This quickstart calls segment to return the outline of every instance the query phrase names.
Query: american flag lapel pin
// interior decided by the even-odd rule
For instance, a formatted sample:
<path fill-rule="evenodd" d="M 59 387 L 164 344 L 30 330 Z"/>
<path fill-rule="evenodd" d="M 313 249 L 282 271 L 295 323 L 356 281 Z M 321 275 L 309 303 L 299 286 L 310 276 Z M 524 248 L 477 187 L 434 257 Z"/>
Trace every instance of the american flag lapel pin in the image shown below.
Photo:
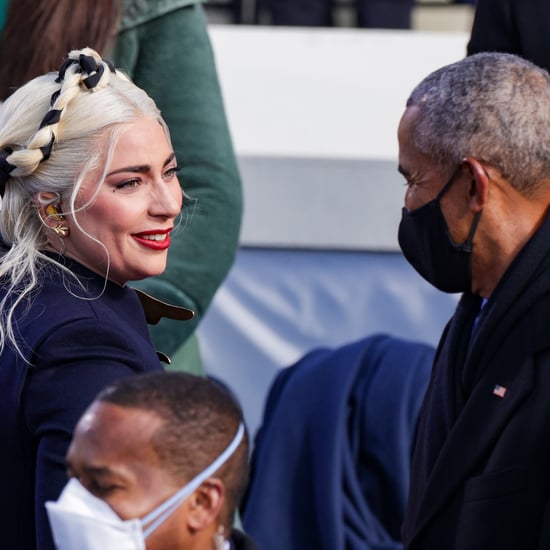
<path fill-rule="evenodd" d="M 496 396 L 500 398 L 504 398 L 507 392 L 507 388 L 501 385 L 498 384 L 494 386 L 492 393 Z"/>

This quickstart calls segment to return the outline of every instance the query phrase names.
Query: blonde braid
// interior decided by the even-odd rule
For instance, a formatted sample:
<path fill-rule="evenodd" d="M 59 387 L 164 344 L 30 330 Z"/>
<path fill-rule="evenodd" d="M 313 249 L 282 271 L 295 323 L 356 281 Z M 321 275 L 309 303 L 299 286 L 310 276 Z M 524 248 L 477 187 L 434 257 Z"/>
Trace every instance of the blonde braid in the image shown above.
<path fill-rule="evenodd" d="M 58 142 L 65 110 L 71 101 L 83 91 L 92 92 L 107 86 L 113 73 L 119 77 L 128 80 L 124 74 L 115 70 L 111 63 L 103 59 L 97 52 L 90 48 L 71 51 L 61 68 L 56 82 L 61 82 L 61 88 L 52 95 L 50 108 L 43 119 L 38 130 L 30 139 L 25 148 L 14 151 L 4 158 L 13 167 L 9 173 L 14 176 L 23 176 L 31 174 L 36 170 L 40 163 L 48 159 L 52 151 L 54 143 Z"/>

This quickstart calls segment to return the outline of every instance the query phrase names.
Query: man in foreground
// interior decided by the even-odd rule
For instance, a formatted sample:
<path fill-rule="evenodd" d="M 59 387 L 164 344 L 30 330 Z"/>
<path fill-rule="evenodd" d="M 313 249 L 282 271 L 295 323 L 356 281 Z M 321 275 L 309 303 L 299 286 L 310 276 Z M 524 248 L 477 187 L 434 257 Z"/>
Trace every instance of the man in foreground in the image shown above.
<path fill-rule="evenodd" d="M 101 392 L 79 421 L 67 457 L 70 481 L 58 501 L 47 505 L 56 544 L 59 549 L 85 549 L 210 550 L 253 550 L 257 548 L 246 536 L 232 529 L 233 517 L 247 478 L 248 443 L 240 408 L 232 396 L 216 382 L 182 372 L 126 377 Z"/>

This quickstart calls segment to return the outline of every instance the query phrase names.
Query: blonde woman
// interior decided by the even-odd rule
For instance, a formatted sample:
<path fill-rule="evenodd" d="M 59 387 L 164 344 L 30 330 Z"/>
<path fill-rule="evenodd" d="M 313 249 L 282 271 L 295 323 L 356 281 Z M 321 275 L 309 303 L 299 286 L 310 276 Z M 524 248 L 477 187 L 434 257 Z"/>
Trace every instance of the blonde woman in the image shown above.
<path fill-rule="evenodd" d="M 177 175 L 178 166 L 166 125 L 152 99 L 91 49 L 72 51 L 59 72 L 37 77 L 11 95 L 0 107 L 0 236 L 2 240 L 0 274 L 0 437 L 6 444 L 0 458 L 2 476 L 1 523 L 4 548 L 53 548 L 43 501 L 57 498 L 66 480 L 64 458 L 76 421 L 100 389 L 110 382 L 135 373 L 163 369 L 148 333 L 145 313 L 136 292 L 125 283 L 162 273 L 166 266 L 168 251 L 182 204 L 182 193 Z M 182 318 L 192 315 L 186 310 L 177 310 Z"/>

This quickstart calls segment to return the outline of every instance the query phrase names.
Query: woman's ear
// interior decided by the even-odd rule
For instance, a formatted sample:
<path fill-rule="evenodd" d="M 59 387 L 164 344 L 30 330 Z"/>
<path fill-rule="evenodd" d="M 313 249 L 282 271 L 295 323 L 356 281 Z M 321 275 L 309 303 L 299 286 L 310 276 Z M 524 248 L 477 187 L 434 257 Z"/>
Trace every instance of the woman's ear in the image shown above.
<path fill-rule="evenodd" d="M 59 237 L 67 237 L 69 234 L 69 228 L 66 224 L 65 218 L 61 212 L 60 197 L 58 193 L 52 192 L 42 192 L 35 194 L 34 198 L 39 218 L 44 226 L 52 231 Z"/>
<path fill-rule="evenodd" d="M 35 204 L 38 209 L 44 208 L 47 204 L 60 204 L 61 200 L 60 194 L 56 192 L 48 192 L 42 191 L 44 192 L 38 192 L 34 194 L 34 200 Z"/>
<path fill-rule="evenodd" d="M 191 531 L 200 531 L 212 525 L 217 528 L 218 520 L 218 516 L 220 515 L 225 498 L 225 489 L 221 480 L 217 478 L 209 478 L 188 498 L 188 511 L 187 520 L 188 526 Z"/>
<path fill-rule="evenodd" d="M 482 163 L 473 157 L 466 157 L 462 162 L 462 168 L 471 179 L 471 183 L 469 192 L 470 196 L 470 209 L 475 213 L 480 212 L 487 202 L 489 193 L 489 177 Z"/>

